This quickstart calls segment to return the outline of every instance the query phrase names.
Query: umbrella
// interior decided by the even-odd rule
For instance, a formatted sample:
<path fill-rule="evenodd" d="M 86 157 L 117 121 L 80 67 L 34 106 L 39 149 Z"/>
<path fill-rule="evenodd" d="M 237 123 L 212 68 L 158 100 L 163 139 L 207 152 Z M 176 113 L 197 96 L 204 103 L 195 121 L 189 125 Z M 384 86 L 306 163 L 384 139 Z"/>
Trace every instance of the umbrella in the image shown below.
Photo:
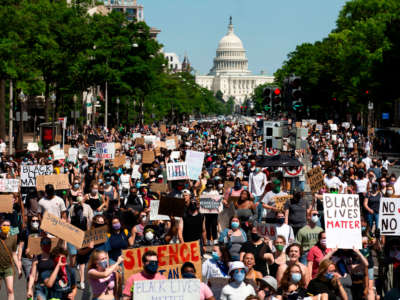
<path fill-rule="evenodd" d="M 298 167 L 303 165 L 301 164 L 297 158 L 295 158 L 288 154 L 281 154 L 276 156 L 268 157 L 263 157 L 256 162 L 256 165 L 262 167 Z"/>

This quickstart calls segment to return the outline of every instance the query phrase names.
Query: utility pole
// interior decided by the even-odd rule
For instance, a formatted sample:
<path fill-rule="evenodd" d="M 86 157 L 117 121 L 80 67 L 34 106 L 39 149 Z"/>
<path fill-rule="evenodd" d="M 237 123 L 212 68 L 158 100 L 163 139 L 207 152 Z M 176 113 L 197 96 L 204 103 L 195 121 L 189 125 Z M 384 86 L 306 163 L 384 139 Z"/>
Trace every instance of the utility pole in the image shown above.
<path fill-rule="evenodd" d="M 105 128 L 108 128 L 108 81 L 106 81 L 105 84 Z"/>
<path fill-rule="evenodd" d="M 9 95 L 10 104 L 9 115 L 9 155 L 12 155 L 13 143 L 13 82 L 14 81 L 10 80 Z"/>

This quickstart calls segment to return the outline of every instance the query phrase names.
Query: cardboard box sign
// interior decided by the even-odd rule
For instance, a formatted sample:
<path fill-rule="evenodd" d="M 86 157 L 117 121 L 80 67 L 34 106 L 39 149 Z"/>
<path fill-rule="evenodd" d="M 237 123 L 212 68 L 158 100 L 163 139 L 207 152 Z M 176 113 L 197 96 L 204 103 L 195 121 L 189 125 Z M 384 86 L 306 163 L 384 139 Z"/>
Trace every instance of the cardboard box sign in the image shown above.
<path fill-rule="evenodd" d="M 107 241 L 107 236 L 108 228 L 107 226 L 103 226 L 98 228 L 94 228 L 85 232 L 85 234 L 84 239 L 82 244 L 82 248 L 87 247 L 89 246 L 90 242 L 94 241 L 94 245 L 102 244 L 103 243 Z"/>
<path fill-rule="evenodd" d="M 155 158 L 154 151 L 148 150 L 147 150 L 143 152 L 142 159 L 142 163 L 145 164 L 152 164 L 154 162 Z"/>
<path fill-rule="evenodd" d="M 29 235 L 27 248 L 29 249 L 29 253 L 34 255 L 38 255 L 42 253 L 41 247 L 40 245 L 41 237 L 38 237 L 30 236 Z M 51 238 L 51 250 L 57 246 L 59 239 L 57 238 Z"/>
<path fill-rule="evenodd" d="M 65 144 L 63 148 L 65 155 L 68 155 L 69 154 L 69 150 L 71 147 L 71 145 L 69 145 Z"/>
<path fill-rule="evenodd" d="M 162 134 L 166 134 L 167 133 L 167 129 L 165 124 L 161 124 L 160 129 L 160 130 Z"/>
<path fill-rule="evenodd" d="M 49 184 L 53 184 L 55 190 L 71 189 L 70 188 L 68 177 L 68 174 L 54 174 L 56 175 L 51 175 L 37 176 L 36 181 L 36 187 L 38 191 L 45 191 L 45 185 Z"/>
<path fill-rule="evenodd" d="M 324 187 L 324 180 L 322 172 L 320 167 L 318 166 L 308 171 L 306 175 L 307 181 L 308 185 L 309 183 L 310 188 L 313 193 L 318 193 L 318 191 Z"/>
<path fill-rule="evenodd" d="M 141 146 L 145 145 L 145 141 L 144 138 L 140 137 L 142 138 L 136 138 L 135 142 L 135 146 Z"/>
<path fill-rule="evenodd" d="M 12 194 L 3 195 L 5 194 L 1 195 L 0 196 L 0 213 L 11 213 L 13 212 L 13 208 L 14 198 Z"/>
<path fill-rule="evenodd" d="M 119 168 L 117 167 L 121 167 L 125 164 L 126 160 L 126 155 L 119 155 L 121 156 L 116 156 L 113 161 L 113 166 Z"/>
<path fill-rule="evenodd" d="M 78 248 L 81 248 L 85 237 L 85 232 L 69 223 L 66 222 L 60 218 L 51 214 L 46 211 L 43 216 L 40 228 L 45 231 L 59 238 L 68 242 Z"/>
<path fill-rule="evenodd" d="M 143 269 L 142 256 L 146 251 L 151 250 L 155 251 L 157 253 L 159 265 L 158 272 L 160 273 L 169 279 L 182 278 L 180 270 L 184 262 L 190 261 L 195 265 L 197 278 L 201 278 L 202 274 L 201 270 L 202 264 L 201 259 L 199 241 L 185 243 L 144 247 L 123 250 L 125 278 L 129 278 L 133 274 L 141 272 Z"/>
<path fill-rule="evenodd" d="M 178 198 L 162 196 L 160 201 L 158 213 L 160 215 L 174 216 L 181 217 L 184 215 L 185 205 L 185 200 L 182 198 Z"/>
<path fill-rule="evenodd" d="M 288 200 L 293 198 L 293 195 L 287 195 L 283 196 L 275 196 L 271 198 L 275 201 L 275 204 L 276 208 L 280 211 L 284 210 L 284 207 L 286 203 Z"/>
<path fill-rule="evenodd" d="M 229 189 L 234 187 L 234 181 L 225 181 L 224 186 L 225 192 L 228 188 Z"/>
<path fill-rule="evenodd" d="M 163 183 L 151 183 L 150 185 L 150 189 L 155 192 L 163 193 L 167 193 L 169 190 L 168 185 Z"/>

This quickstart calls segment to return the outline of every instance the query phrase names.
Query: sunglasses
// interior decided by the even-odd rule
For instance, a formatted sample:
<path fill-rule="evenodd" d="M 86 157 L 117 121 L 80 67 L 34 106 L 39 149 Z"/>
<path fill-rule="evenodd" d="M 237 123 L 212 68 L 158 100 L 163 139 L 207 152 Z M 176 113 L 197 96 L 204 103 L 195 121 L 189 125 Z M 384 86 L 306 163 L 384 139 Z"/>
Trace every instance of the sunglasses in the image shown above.
<path fill-rule="evenodd" d="M 318 214 L 312 214 L 312 216 L 321 216 Z"/>

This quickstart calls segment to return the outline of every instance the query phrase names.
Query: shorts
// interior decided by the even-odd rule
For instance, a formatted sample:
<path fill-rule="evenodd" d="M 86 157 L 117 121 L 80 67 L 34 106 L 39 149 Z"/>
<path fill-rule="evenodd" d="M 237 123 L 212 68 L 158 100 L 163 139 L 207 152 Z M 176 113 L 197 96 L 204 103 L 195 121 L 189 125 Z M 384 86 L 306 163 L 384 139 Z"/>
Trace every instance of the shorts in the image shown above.
<path fill-rule="evenodd" d="M 72 256 L 77 255 L 77 250 L 75 246 L 69 243 L 67 243 L 67 245 L 68 253 Z"/>
<path fill-rule="evenodd" d="M 4 278 L 12 276 L 14 275 L 13 271 L 13 267 L 11 266 L 7 268 L 0 268 L 0 279 L 6 279 Z"/>
<path fill-rule="evenodd" d="M 370 280 L 374 280 L 374 268 L 368 268 L 368 279 Z"/>

